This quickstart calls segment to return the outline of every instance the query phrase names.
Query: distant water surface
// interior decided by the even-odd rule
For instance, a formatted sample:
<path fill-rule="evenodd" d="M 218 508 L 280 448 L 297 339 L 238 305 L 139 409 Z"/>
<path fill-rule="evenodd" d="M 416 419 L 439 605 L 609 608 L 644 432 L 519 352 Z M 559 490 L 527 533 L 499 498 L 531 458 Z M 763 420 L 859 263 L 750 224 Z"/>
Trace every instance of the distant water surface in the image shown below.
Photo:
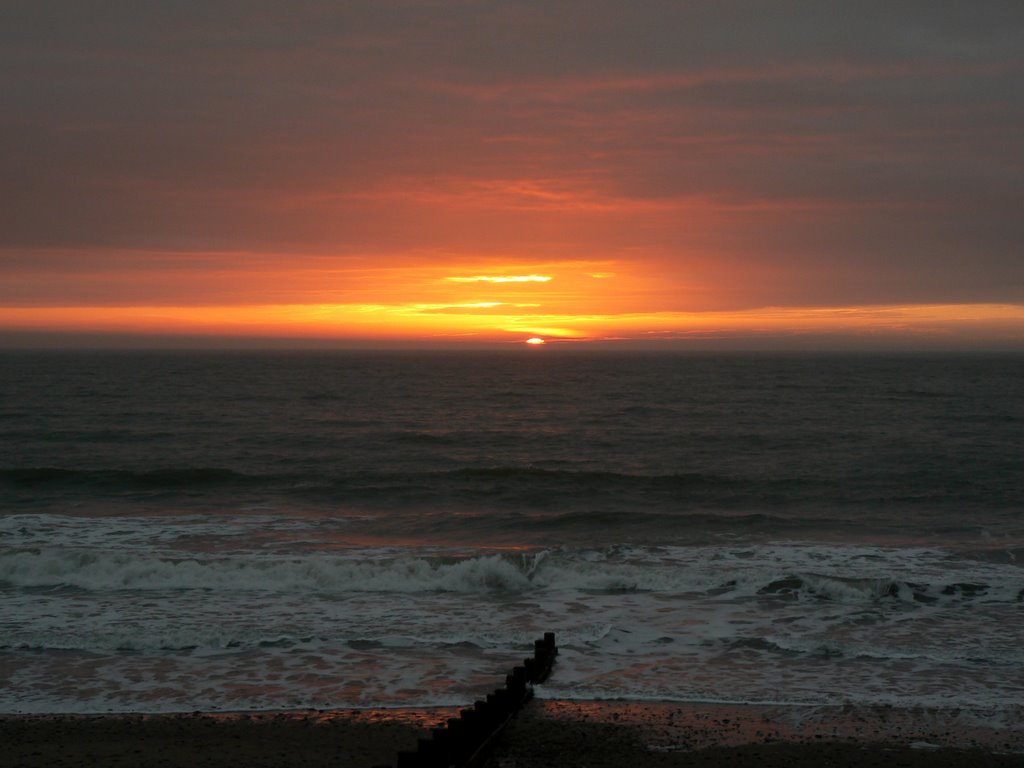
<path fill-rule="evenodd" d="M 556 631 L 563 652 L 544 696 L 811 704 L 876 703 L 961 708 L 983 720 L 1020 722 L 1024 672 L 1024 356 L 729 355 L 584 353 L 548 348 L 489 353 L 3 353 L 0 357 L 0 712 L 158 711 L 467 703 L 489 689 L 541 631 Z"/>

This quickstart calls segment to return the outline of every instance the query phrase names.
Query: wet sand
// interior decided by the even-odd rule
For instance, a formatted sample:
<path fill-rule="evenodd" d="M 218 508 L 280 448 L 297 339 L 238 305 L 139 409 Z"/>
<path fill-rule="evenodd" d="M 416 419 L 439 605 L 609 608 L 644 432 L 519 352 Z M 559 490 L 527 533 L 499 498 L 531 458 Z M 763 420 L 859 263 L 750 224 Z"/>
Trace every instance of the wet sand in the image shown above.
<path fill-rule="evenodd" d="M 537 768 L 555 766 L 599 768 L 642 765 L 660 768 L 691 766 L 780 767 L 876 766 L 1024 768 L 1024 733 L 984 727 L 953 714 L 880 708 L 864 711 L 835 708 L 808 710 L 749 706 L 571 702 L 534 700 L 507 725 L 486 764 L 487 768 Z M 364 768 L 394 764 L 398 751 L 414 749 L 419 739 L 457 713 L 450 709 L 416 709 L 216 715 L 20 716 L 0 718 L 0 767 L 77 766 L 197 768 L 321 766 Z"/>

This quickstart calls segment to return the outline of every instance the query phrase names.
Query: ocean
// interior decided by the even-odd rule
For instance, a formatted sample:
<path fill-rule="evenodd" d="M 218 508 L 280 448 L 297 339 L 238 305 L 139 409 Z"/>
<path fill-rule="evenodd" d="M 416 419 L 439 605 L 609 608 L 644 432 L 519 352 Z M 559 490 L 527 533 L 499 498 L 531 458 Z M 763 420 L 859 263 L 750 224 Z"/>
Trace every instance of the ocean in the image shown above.
<path fill-rule="evenodd" d="M 981 723 L 1020 724 L 1024 695 L 1024 355 L 715 354 L 576 351 L 552 346 L 487 352 L 0 352 L 0 713 L 178 712 L 464 705 L 494 688 L 543 632 L 556 632 L 560 653 L 553 677 L 536 693 L 545 698 L 748 703 L 799 707 L 882 705 L 962 711 Z"/>

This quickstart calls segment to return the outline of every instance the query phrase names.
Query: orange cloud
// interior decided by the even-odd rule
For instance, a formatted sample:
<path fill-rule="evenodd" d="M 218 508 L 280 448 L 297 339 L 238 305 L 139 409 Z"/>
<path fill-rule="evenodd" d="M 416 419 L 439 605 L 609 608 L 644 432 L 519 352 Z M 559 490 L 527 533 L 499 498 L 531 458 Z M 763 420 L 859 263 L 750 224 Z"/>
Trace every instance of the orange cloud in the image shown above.
<path fill-rule="evenodd" d="M 516 283 L 539 282 L 549 282 L 552 278 L 551 276 L 537 275 L 502 275 L 496 276 L 481 275 L 469 277 L 449 276 L 445 280 L 461 283 Z"/>
<path fill-rule="evenodd" d="M 473 337 L 481 341 L 520 341 L 533 337 L 569 341 L 723 338 L 748 335 L 803 336 L 818 334 L 844 334 L 875 338 L 910 337 L 963 340 L 982 330 L 994 338 L 1024 340 L 1024 305 L 963 305 L 879 306 L 828 308 L 772 308 L 727 312 L 662 312 L 617 314 L 545 312 L 543 307 L 483 302 L 446 306 L 430 304 L 345 304 L 191 307 L 116 307 L 0 308 L 0 327 L 25 331 L 67 331 L 168 334 L 247 335 L 336 339 L 428 339 Z"/>

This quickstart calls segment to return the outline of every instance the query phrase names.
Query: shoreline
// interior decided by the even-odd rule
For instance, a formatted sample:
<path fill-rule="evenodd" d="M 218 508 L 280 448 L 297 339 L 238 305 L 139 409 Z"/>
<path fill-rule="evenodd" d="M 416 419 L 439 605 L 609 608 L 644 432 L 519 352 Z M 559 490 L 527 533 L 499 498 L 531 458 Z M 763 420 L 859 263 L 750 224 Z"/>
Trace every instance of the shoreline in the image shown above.
<path fill-rule="evenodd" d="M 983 765 L 1024 768 L 1024 730 L 977 723 L 957 711 L 845 706 L 798 708 L 763 705 L 686 704 L 665 702 L 581 701 L 535 698 L 506 725 L 486 763 L 487 768 L 531 768 L 549 765 L 601 768 L 640 762 L 651 766 L 751 765 L 863 765 L 954 766 Z M 415 749 L 417 740 L 458 713 L 455 707 L 260 712 L 149 714 L 0 714 L 0 731 L 4 744 L 0 766 L 35 768 L 45 766 L 147 766 L 227 768 L 231 766 L 311 766 L 323 764 L 369 768 L 395 764 L 397 752 Z"/>

